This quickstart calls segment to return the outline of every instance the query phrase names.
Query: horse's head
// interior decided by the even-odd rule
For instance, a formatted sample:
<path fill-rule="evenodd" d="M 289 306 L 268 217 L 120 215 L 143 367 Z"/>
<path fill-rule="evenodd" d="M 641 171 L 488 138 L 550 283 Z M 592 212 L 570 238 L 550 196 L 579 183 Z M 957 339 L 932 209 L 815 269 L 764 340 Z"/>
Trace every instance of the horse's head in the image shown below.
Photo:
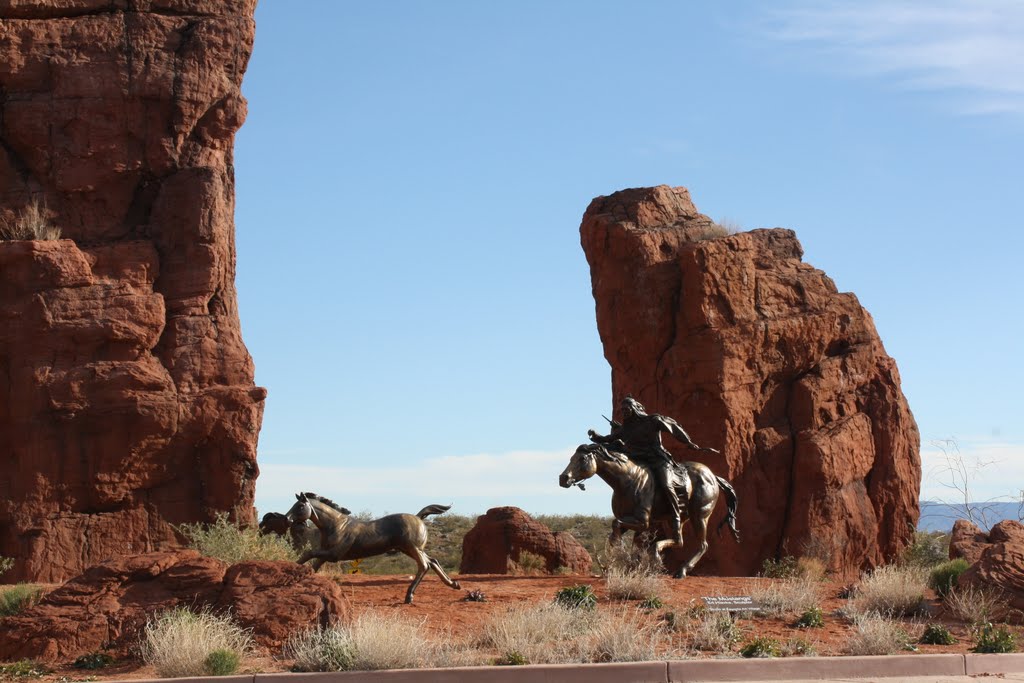
<path fill-rule="evenodd" d="M 597 471 L 597 453 L 602 447 L 597 444 L 581 444 L 571 457 L 568 465 L 559 477 L 559 485 L 564 488 L 568 488 L 577 485 L 583 488 L 581 482 L 593 476 Z"/>
<path fill-rule="evenodd" d="M 317 514 L 315 509 L 309 501 L 308 494 L 302 493 L 298 493 L 294 495 L 298 501 L 289 509 L 285 516 L 289 524 L 293 525 L 298 524 L 304 524 L 307 520 L 311 520 L 315 525 L 317 522 Z"/>

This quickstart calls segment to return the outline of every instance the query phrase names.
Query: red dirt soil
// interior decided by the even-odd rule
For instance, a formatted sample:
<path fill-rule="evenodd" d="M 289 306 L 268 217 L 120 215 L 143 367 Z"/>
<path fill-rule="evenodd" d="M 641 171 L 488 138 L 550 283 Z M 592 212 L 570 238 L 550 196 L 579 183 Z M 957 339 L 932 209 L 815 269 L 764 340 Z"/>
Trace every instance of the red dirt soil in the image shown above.
<path fill-rule="evenodd" d="M 452 590 L 431 574 L 419 586 L 414 603 L 408 606 L 402 602 L 411 577 L 400 575 L 345 575 L 336 577 L 356 616 L 367 611 L 397 612 L 423 622 L 423 627 L 436 638 L 456 643 L 471 643 L 478 637 L 486 621 L 521 603 L 550 602 L 559 589 L 580 584 L 590 584 L 599 600 L 598 609 L 602 611 L 620 610 L 624 607 L 638 607 L 638 601 L 610 601 L 603 578 L 588 575 L 558 576 L 457 575 L 463 590 Z M 794 617 L 780 618 L 759 617 L 738 620 L 744 638 L 737 647 L 759 635 L 774 638 L 781 643 L 798 638 L 810 643 L 818 655 L 829 656 L 842 655 L 851 631 L 850 623 L 835 613 L 847 603 L 839 595 L 845 584 L 827 580 L 823 585 L 821 607 L 825 617 L 824 628 L 802 629 L 793 626 Z M 737 577 L 696 577 L 680 580 L 666 579 L 662 608 L 648 611 L 644 618 L 663 623 L 667 612 L 674 611 L 685 620 L 685 613 L 705 596 L 749 596 L 752 584 L 774 580 Z M 73 668 L 69 663 L 56 667 L 43 680 L 64 682 L 77 679 L 108 680 L 155 678 L 154 670 L 137 662 L 123 662 L 102 670 L 86 671 Z M 918 645 L 920 653 L 966 653 L 974 646 L 967 626 L 944 617 L 940 604 L 929 590 L 928 595 L 928 614 L 917 618 L 916 624 L 942 623 L 957 637 L 957 643 L 949 646 Z M 276 658 L 280 653 L 264 653 L 261 657 L 247 658 L 242 667 L 243 673 L 287 671 L 290 662 Z M 681 658 L 686 650 L 683 632 L 674 633 L 666 658 Z M 474 590 L 483 591 L 486 602 L 465 601 L 467 593 Z M 709 652 L 697 654 L 691 652 L 685 656 L 715 657 L 716 653 Z M 1021 628 L 1011 626 L 1020 643 Z"/>

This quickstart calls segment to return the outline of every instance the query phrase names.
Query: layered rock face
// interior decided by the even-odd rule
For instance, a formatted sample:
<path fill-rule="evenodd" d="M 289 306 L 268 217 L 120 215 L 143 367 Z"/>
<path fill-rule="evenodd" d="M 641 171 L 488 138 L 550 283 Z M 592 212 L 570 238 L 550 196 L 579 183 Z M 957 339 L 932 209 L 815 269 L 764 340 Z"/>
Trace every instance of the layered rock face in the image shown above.
<path fill-rule="evenodd" d="M 996 523 L 987 535 L 974 524 L 965 520 L 957 520 L 950 544 L 950 558 L 962 557 L 972 564 L 958 579 L 958 586 L 998 592 L 1013 612 L 1009 615 L 1017 624 L 1024 620 L 1024 550 L 1024 525 L 1015 520 L 1006 520 Z"/>
<path fill-rule="evenodd" d="M 250 520 L 257 468 L 255 459 L 265 391 L 253 385 L 253 364 L 241 338 L 235 290 L 233 139 L 246 114 L 240 86 L 254 37 L 254 0 L 21 0 L 0 4 L 0 221 L 12 221 L 30 204 L 39 204 L 65 239 L 47 242 L 0 242 L 0 554 L 18 562 L 4 580 L 61 581 L 108 557 L 177 544 L 170 523 L 211 520 L 220 511 Z"/>
<path fill-rule="evenodd" d="M 500 507 L 488 510 L 486 514 L 478 518 L 476 524 L 464 537 L 460 574 L 506 574 L 522 565 L 522 553 L 527 552 L 544 558 L 546 572 L 564 570 L 572 574 L 589 574 L 591 567 L 591 557 L 585 548 L 570 534 L 563 532 L 553 532 L 517 507 Z"/>
<path fill-rule="evenodd" d="M 158 552 L 112 560 L 96 566 L 45 596 L 42 601 L 17 615 L 6 619 L 0 635 L 0 661 L 28 659 L 54 661 L 105 650 L 124 657 L 137 647 L 142 628 L 154 614 L 177 607 L 230 614 L 244 628 L 251 629 L 257 645 L 278 650 L 293 633 L 346 620 L 351 616 L 350 606 L 336 581 L 314 573 L 309 567 L 289 562 L 243 562 L 231 566 L 188 549 L 176 552 Z"/>
<path fill-rule="evenodd" d="M 851 293 L 840 293 L 824 273 L 801 261 L 803 251 L 792 230 L 770 229 L 716 237 L 714 222 L 697 212 L 685 188 L 662 187 L 626 190 L 594 200 L 582 218 L 581 239 L 591 270 L 599 331 L 612 372 L 612 392 L 616 412 L 622 396 L 630 393 L 651 411 L 677 418 L 699 445 L 721 449 L 721 455 L 691 452 L 667 436 L 664 442 L 678 460 L 699 460 L 732 482 L 738 492 L 741 545 L 710 538 L 711 548 L 696 570 L 700 573 L 743 575 L 758 571 L 764 559 L 809 553 L 826 558 L 832 570 L 849 573 L 894 559 L 909 542 L 917 520 L 921 470 L 918 429 L 901 390 L 896 364 L 885 352 L 870 316 Z M 722 503 L 712 519 L 712 529 L 725 514 Z"/>

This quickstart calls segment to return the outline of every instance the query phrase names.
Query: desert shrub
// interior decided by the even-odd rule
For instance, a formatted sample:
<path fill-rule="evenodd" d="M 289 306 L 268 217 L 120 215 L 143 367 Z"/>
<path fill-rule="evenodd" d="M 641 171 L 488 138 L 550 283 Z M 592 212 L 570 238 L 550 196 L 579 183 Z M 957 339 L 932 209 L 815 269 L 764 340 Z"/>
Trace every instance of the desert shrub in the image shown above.
<path fill-rule="evenodd" d="M 969 563 L 963 558 L 958 558 L 941 563 L 934 567 L 929 574 L 928 583 L 929 587 L 933 589 L 939 597 L 944 599 L 951 589 L 955 587 L 960 576 L 969 567 Z"/>
<path fill-rule="evenodd" d="M 503 654 L 503 655 L 494 661 L 495 665 L 518 666 L 529 664 L 529 662 L 524 655 L 516 650 L 512 650 Z"/>
<path fill-rule="evenodd" d="M 474 589 L 476 590 L 469 591 L 463 599 L 464 601 L 471 602 L 483 602 L 487 601 L 485 594 L 480 589 Z"/>
<path fill-rule="evenodd" d="M 919 643 L 933 645 L 950 645 L 956 643 L 956 639 L 947 628 L 939 624 L 927 624 L 919 640 Z"/>
<path fill-rule="evenodd" d="M 925 606 L 924 593 L 927 581 L 927 571 L 920 568 L 908 566 L 889 565 L 879 568 L 868 574 L 862 576 L 849 606 L 854 613 L 866 614 L 871 613 L 893 616 L 908 616 L 920 613 Z"/>
<path fill-rule="evenodd" d="M 664 578 L 660 571 L 656 573 L 651 573 L 641 567 L 633 570 L 612 568 L 605 573 L 605 580 L 609 598 L 617 600 L 629 600 L 655 597 L 657 600 L 664 590 Z"/>
<path fill-rule="evenodd" d="M 13 558 L 3 557 L 5 556 L 0 556 L 0 576 L 13 568 L 15 562 Z"/>
<path fill-rule="evenodd" d="M 593 591 L 592 587 L 584 584 L 562 588 L 555 594 L 555 603 L 565 608 L 581 610 L 592 610 L 596 608 L 597 602 L 597 598 Z"/>
<path fill-rule="evenodd" d="M 651 610 L 660 609 L 665 605 L 659 596 L 652 595 L 645 598 L 640 602 L 639 607 L 645 610 Z"/>
<path fill-rule="evenodd" d="M 816 581 L 823 581 L 827 573 L 827 568 L 825 562 L 815 557 L 801 557 L 797 560 L 795 569 L 797 577 L 807 578 Z"/>
<path fill-rule="evenodd" d="M 557 603 L 518 605 L 504 613 L 493 615 L 483 626 L 479 644 L 503 653 L 516 652 L 532 664 L 565 663 L 581 661 L 580 649 L 582 637 L 590 631 L 596 622 L 596 613 L 567 608 Z"/>
<path fill-rule="evenodd" d="M 1008 653 L 1016 651 L 1015 636 L 1004 626 L 996 626 L 991 623 L 985 623 L 974 631 L 975 647 L 971 650 L 978 653 Z"/>
<path fill-rule="evenodd" d="M 0 665 L 0 679 L 9 679 L 40 678 L 52 672 L 43 665 L 32 660 L 25 659 L 12 663 Z"/>
<path fill-rule="evenodd" d="M 914 541 L 904 552 L 901 558 L 901 563 L 921 567 L 930 568 L 948 561 L 950 536 L 948 532 L 923 532 L 919 531 L 914 533 Z"/>
<path fill-rule="evenodd" d="M 617 614 L 608 614 L 596 622 L 584 646 L 584 659 L 593 662 L 626 662 L 655 660 L 658 652 L 667 640 L 666 633 L 651 625 L 637 613 L 622 612 Z"/>
<path fill-rule="evenodd" d="M 770 616 L 782 616 L 788 614 L 801 613 L 817 605 L 821 600 L 822 585 L 820 581 L 806 577 L 794 577 L 778 581 L 757 581 L 750 584 L 748 591 L 752 599 L 761 605 L 763 613 Z"/>
<path fill-rule="evenodd" d="M 509 573 L 521 575 L 534 575 L 546 572 L 546 559 L 535 553 L 521 549 L 519 553 L 517 562 L 511 559 L 508 560 L 509 568 Z"/>
<path fill-rule="evenodd" d="M 73 663 L 74 668 L 89 670 L 93 670 L 105 668 L 114 663 L 114 657 L 107 653 L 103 652 L 94 652 L 79 656 Z"/>
<path fill-rule="evenodd" d="M 225 676 L 235 673 L 238 669 L 241 659 L 239 653 L 233 650 L 227 649 L 218 649 L 209 653 L 204 661 L 203 666 L 205 673 L 210 676 Z"/>
<path fill-rule="evenodd" d="M 157 614 L 145 625 L 140 650 L 144 662 L 153 666 L 160 677 L 188 677 L 206 675 L 204 665 L 207 658 L 214 650 L 231 650 L 243 656 L 251 647 L 251 633 L 241 627 L 229 616 L 215 614 L 207 610 L 193 611 L 183 608 L 175 608 Z"/>
<path fill-rule="evenodd" d="M 742 638 L 739 628 L 729 612 L 705 612 L 704 614 L 690 621 L 686 627 L 686 642 L 693 649 L 718 653 L 729 653 Z"/>
<path fill-rule="evenodd" d="M 777 559 L 773 558 L 768 558 L 763 561 L 760 576 L 767 578 L 778 579 L 794 578 L 797 574 L 797 558 L 787 555 Z"/>
<path fill-rule="evenodd" d="M 37 602 L 43 592 L 41 587 L 33 584 L 20 583 L 0 587 L 0 617 L 12 616 L 18 613 Z"/>
<path fill-rule="evenodd" d="M 944 596 L 944 605 L 949 614 L 959 620 L 971 624 L 980 624 L 997 620 L 1004 617 L 1009 610 L 1009 602 L 1005 594 L 997 588 L 967 586 L 963 587 L 955 587 Z"/>
<path fill-rule="evenodd" d="M 796 638 L 788 640 L 780 646 L 780 653 L 782 657 L 801 656 L 814 656 L 817 652 L 815 647 L 807 641 L 801 638 Z"/>
<path fill-rule="evenodd" d="M 799 628 L 820 628 L 824 627 L 824 622 L 823 613 L 820 607 L 814 606 L 804 611 L 796 622 L 795 626 Z"/>
<path fill-rule="evenodd" d="M 755 638 L 740 649 L 739 653 L 742 657 L 749 658 L 766 658 L 780 656 L 781 653 L 778 641 L 773 638 L 761 636 Z"/>
<path fill-rule="evenodd" d="M 284 656 L 293 660 L 292 670 L 299 672 L 322 672 L 351 670 L 354 660 L 354 648 L 349 632 L 335 628 L 329 629 L 313 629 L 297 633 L 289 638 L 284 647 Z"/>
<path fill-rule="evenodd" d="M 0 220 L 0 240 L 55 240 L 60 239 L 61 232 L 60 228 L 53 226 L 47 217 L 45 206 L 34 200 L 24 207 L 20 213 L 11 220 Z"/>
<path fill-rule="evenodd" d="M 298 559 L 298 554 L 292 547 L 287 539 L 273 534 L 261 535 L 257 527 L 241 527 L 229 521 L 226 514 L 219 512 L 213 524 L 183 524 L 175 528 L 186 538 L 189 545 L 205 556 L 219 559 L 230 564 L 246 561 L 261 560 L 279 560 L 294 561 Z"/>
<path fill-rule="evenodd" d="M 874 614 L 859 615 L 854 622 L 853 632 L 847 642 L 846 653 L 852 655 L 887 655 L 912 648 L 911 644 L 912 638 L 902 623 L 891 617 Z"/>

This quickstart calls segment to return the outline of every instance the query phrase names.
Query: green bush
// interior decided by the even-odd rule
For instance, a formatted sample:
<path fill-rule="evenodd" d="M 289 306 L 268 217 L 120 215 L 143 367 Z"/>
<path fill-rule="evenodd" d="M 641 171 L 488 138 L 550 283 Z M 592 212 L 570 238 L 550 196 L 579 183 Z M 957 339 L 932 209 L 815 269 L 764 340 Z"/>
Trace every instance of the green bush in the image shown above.
<path fill-rule="evenodd" d="M 104 668 L 111 665 L 115 660 L 110 654 L 101 652 L 95 652 L 79 656 L 73 663 L 74 668 L 92 670 Z"/>
<path fill-rule="evenodd" d="M 525 656 L 517 650 L 512 650 L 507 652 L 501 657 L 495 660 L 495 664 L 501 666 L 521 666 L 529 663 Z"/>
<path fill-rule="evenodd" d="M 649 596 L 640 602 L 639 606 L 641 609 L 650 610 L 659 609 L 663 607 L 663 602 L 659 596 Z"/>
<path fill-rule="evenodd" d="M 824 627 L 824 622 L 823 613 L 820 607 L 815 606 L 805 610 L 796 623 L 795 626 L 799 628 L 820 628 Z"/>
<path fill-rule="evenodd" d="M 19 583 L 14 585 L 0 586 L 0 617 L 11 616 L 17 614 L 37 601 L 42 594 L 42 588 L 33 584 Z"/>
<path fill-rule="evenodd" d="M 209 653 L 204 662 L 204 670 L 208 676 L 224 676 L 233 674 L 237 671 L 240 663 L 240 656 L 235 650 L 223 649 L 217 649 Z"/>
<path fill-rule="evenodd" d="M 595 609 L 597 604 L 597 598 L 593 591 L 592 587 L 588 585 L 576 585 L 560 589 L 556 594 L 554 602 L 565 608 L 591 610 Z"/>
<path fill-rule="evenodd" d="M 798 573 L 797 562 L 797 558 L 788 555 L 777 559 L 771 558 L 765 559 L 762 564 L 761 576 L 768 578 L 781 579 L 786 579 L 796 577 Z"/>
<path fill-rule="evenodd" d="M 298 559 L 298 554 L 292 547 L 287 538 L 271 534 L 262 535 L 257 527 L 240 527 L 229 521 L 226 514 L 219 512 L 213 524 L 183 524 L 175 528 L 187 539 L 188 544 L 205 556 L 219 559 L 229 564 L 257 560 L 279 560 L 294 561 Z"/>
<path fill-rule="evenodd" d="M 903 553 L 901 559 L 902 563 L 927 568 L 931 568 L 948 560 L 950 534 L 946 532 L 923 532 L 919 531 L 914 533 L 914 542 Z"/>
<path fill-rule="evenodd" d="M 919 640 L 920 643 L 931 645 L 951 645 L 956 643 L 956 639 L 946 627 L 938 624 L 928 624 L 925 628 Z"/>
<path fill-rule="evenodd" d="M 945 599 L 949 592 L 957 585 L 957 581 L 962 573 L 969 567 L 969 563 L 963 558 L 956 559 L 947 561 L 935 567 L 931 572 L 929 576 L 928 584 L 937 594 L 941 599 Z"/>
<path fill-rule="evenodd" d="M 979 653 L 1010 653 L 1016 651 L 1015 636 L 1004 626 L 997 627 L 991 623 L 985 623 L 975 633 L 975 646 L 972 651 Z"/>
<path fill-rule="evenodd" d="M 52 672 L 42 665 L 32 660 L 25 659 L 13 663 L 0 665 L 0 679 L 40 678 Z"/>
<path fill-rule="evenodd" d="M 769 637 L 758 637 L 753 640 L 742 647 L 739 652 L 742 657 L 749 658 L 761 658 L 776 657 L 780 655 L 780 650 L 778 642 L 774 639 Z"/>
<path fill-rule="evenodd" d="M 0 556 L 0 575 L 4 574 L 11 569 L 14 565 L 14 559 L 6 557 Z"/>

